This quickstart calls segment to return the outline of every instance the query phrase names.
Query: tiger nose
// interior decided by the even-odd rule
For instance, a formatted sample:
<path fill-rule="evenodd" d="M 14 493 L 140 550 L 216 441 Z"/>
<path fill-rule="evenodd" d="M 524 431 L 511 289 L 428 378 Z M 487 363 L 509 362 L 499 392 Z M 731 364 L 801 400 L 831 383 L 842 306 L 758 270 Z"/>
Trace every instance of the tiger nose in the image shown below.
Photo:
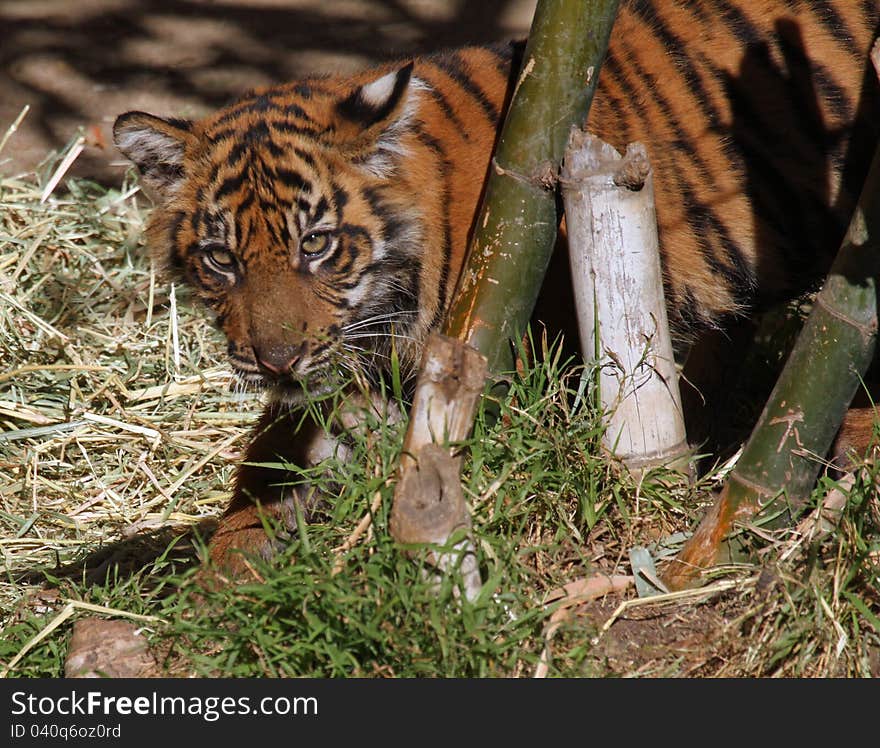
<path fill-rule="evenodd" d="M 286 345 L 261 347 L 253 346 L 253 351 L 257 364 L 264 372 L 274 376 L 280 376 L 292 373 L 305 354 L 307 344 L 304 342 L 297 346 L 290 346 Z"/>

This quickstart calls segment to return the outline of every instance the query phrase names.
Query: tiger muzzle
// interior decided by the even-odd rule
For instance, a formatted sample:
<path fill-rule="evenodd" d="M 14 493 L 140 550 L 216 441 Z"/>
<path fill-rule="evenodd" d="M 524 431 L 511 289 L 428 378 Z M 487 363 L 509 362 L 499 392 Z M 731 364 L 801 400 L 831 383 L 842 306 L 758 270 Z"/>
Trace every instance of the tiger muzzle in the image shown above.
<path fill-rule="evenodd" d="M 253 345 L 253 353 L 261 373 L 268 378 L 278 380 L 304 373 L 298 370 L 305 358 L 308 348 L 308 343 L 304 341 L 297 344 L 284 343 L 264 344 Z"/>

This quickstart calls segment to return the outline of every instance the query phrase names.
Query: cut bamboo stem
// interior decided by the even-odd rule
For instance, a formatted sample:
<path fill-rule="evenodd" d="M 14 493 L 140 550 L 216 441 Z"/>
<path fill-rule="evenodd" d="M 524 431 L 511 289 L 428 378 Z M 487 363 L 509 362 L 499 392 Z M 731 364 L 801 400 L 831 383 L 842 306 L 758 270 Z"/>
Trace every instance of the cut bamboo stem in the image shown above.
<path fill-rule="evenodd" d="M 442 574 L 457 568 L 461 574 L 464 596 L 473 601 L 482 587 L 473 540 L 470 533 L 471 521 L 460 483 L 460 460 L 454 452 L 455 444 L 468 437 L 488 373 L 486 357 L 459 341 L 434 333 L 426 347 L 399 466 L 399 477 L 395 490 L 390 526 L 393 536 L 402 544 L 447 546 L 457 534 L 461 535 L 450 550 L 429 550 L 428 559 Z"/>
<path fill-rule="evenodd" d="M 653 177 L 644 145 L 632 143 L 623 157 L 611 146 L 579 128 L 572 128 L 561 179 L 580 340 L 587 362 L 598 366 L 599 403 L 605 415 L 604 445 L 634 472 L 679 460 L 689 452 L 664 297 L 654 201 Z"/>

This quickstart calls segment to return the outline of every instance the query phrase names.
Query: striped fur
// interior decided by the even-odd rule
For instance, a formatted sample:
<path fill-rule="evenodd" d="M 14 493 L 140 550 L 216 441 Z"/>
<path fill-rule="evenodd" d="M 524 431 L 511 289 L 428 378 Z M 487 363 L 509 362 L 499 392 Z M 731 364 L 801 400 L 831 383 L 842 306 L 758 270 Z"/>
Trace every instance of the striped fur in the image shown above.
<path fill-rule="evenodd" d="M 880 98 L 867 54 L 880 20 L 880 6 L 875 2 L 799 0 L 748 2 L 681 0 L 677 2 L 630 2 L 619 18 L 590 119 L 592 130 L 619 146 L 636 139 L 647 143 L 654 169 L 670 318 L 678 331 L 717 323 L 732 314 L 748 312 L 754 305 L 804 291 L 824 275 L 842 237 L 880 132 Z"/>
<path fill-rule="evenodd" d="M 185 277 L 215 314 L 228 339 L 231 362 L 245 380 L 273 385 L 279 402 L 295 402 L 301 389 L 320 390 L 340 369 L 374 377 L 390 360 L 392 343 L 406 369 L 414 370 L 425 335 L 440 323 L 456 282 L 521 46 L 502 45 L 461 49 L 382 66 L 348 78 L 318 77 L 254 91 L 217 113 L 195 122 L 166 120 L 133 111 L 119 117 L 115 127 L 116 143 L 136 164 L 161 201 L 147 227 L 152 249 Z M 822 277 L 839 243 L 877 141 L 880 104 L 867 55 L 880 19 L 877 3 L 864 0 L 624 0 L 590 114 L 590 130 L 619 148 L 636 139 L 646 143 L 653 166 L 670 321 L 681 338 L 812 286 Z M 229 547 L 260 547 L 252 502 L 286 502 L 242 469 L 226 524 Z M 257 435 L 250 456 L 279 452 L 285 439 Z M 263 426 L 274 424 L 271 405 Z"/>

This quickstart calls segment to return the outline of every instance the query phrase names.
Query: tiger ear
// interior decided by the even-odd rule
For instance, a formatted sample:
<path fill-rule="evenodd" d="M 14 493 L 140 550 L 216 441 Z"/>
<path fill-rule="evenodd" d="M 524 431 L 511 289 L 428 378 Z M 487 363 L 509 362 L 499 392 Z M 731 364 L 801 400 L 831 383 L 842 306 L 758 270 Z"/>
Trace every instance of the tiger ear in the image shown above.
<path fill-rule="evenodd" d="M 131 111 L 121 115 L 116 119 L 113 129 L 114 140 L 119 150 L 137 166 L 146 184 L 163 197 L 173 194 L 184 178 L 184 157 L 187 145 L 194 141 L 191 123 L 185 120 L 160 118 L 143 112 Z"/>
<path fill-rule="evenodd" d="M 336 112 L 339 118 L 335 135 L 346 150 L 369 170 L 382 177 L 393 168 L 393 156 L 401 154 L 398 143 L 400 137 L 406 129 L 412 114 L 411 93 L 416 89 L 425 86 L 417 79 L 412 77 L 413 63 L 411 62 L 398 69 L 358 87 L 336 105 Z"/>

